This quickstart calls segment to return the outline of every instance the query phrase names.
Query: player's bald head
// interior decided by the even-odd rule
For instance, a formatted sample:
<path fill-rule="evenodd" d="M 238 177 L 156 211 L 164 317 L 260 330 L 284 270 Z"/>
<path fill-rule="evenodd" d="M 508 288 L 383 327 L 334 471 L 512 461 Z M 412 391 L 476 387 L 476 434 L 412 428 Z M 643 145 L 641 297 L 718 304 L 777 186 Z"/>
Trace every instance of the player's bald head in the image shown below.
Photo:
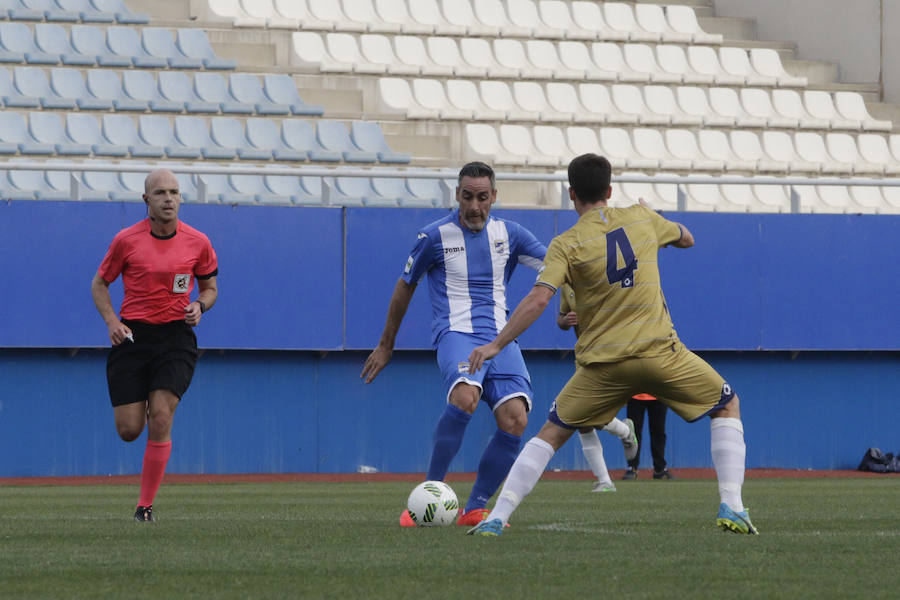
<path fill-rule="evenodd" d="M 177 179 L 172 171 L 165 169 L 157 169 L 150 172 L 145 179 L 145 194 L 149 195 L 154 189 L 178 189 L 178 184 Z"/>

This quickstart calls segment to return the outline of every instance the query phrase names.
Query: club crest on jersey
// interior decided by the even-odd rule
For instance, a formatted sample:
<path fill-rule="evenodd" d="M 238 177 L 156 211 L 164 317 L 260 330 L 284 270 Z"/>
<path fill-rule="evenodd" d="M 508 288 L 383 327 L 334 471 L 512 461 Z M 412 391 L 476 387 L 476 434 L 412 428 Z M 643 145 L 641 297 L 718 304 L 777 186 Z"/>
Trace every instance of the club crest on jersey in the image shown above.
<path fill-rule="evenodd" d="M 499 254 L 504 254 L 505 252 L 506 245 L 505 240 L 495 240 L 494 245 L 495 251 Z"/>
<path fill-rule="evenodd" d="M 173 293 L 187 293 L 190 288 L 191 274 L 176 274 L 174 278 L 173 285 Z"/>
<path fill-rule="evenodd" d="M 458 372 L 461 373 L 467 373 L 469 369 L 469 363 L 465 361 L 461 361 L 463 362 L 458 362 Z"/>

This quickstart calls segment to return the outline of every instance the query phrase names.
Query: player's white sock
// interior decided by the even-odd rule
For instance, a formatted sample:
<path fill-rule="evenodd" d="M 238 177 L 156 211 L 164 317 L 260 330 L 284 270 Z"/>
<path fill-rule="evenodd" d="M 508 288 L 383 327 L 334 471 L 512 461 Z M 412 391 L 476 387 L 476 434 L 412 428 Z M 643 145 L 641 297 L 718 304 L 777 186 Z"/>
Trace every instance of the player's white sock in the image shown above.
<path fill-rule="evenodd" d="M 583 453 L 593 473 L 599 482 L 609 482 L 611 481 L 605 461 L 601 442 L 595 430 L 584 433 L 579 432 L 579 438 L 581 442 Z"/>
<path fill-rule="evenodd" d="M 626 424 L 621 420 L 614 418 L 602 429 L 622 439 L 626 439 L 630 434 L 630 430 Z"/>
<path fill-rule="evenodd" d="M 546 442 L 536 437 L 528 441 L 514 463 L 501 490 L 499 497 L 487 519 L 499 518 L 505 525 L 520 502 L 535 486 L 555 452 L 552 446 Z"/>
<path fill-rule="evenodd" d="M 744 510 L 741 495 L 741 489 L 744 479 L 746 447 L 744 440 L 742 422 L 737 418 L 711 418 L 711 453 L 718 480 L 719 490 L 721 501 L 725 503 L 733 510 L 739 512 Z"/>

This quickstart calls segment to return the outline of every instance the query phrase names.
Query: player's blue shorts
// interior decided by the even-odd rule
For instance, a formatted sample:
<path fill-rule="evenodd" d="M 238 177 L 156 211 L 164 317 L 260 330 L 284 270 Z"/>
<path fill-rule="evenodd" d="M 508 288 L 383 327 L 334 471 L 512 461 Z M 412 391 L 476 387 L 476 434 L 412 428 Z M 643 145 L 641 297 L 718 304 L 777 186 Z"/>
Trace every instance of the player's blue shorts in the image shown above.
<path fill-rule="evenodd" d="M 531 411 L 533 392 L 529 374 L 525 365 L 518 343 L 514 342 L 505 347 L 497 356 L 486 362 L 478 372 L 473 374 L 468 373 L 468 359 L 473 349 L 490 342 L 468 334 L 457 332 L 446 332 L 440 339 L 437 349 L 437 359 L 449 401 L 451 391 L 457 383 L 462 382 L 478 387 L 482 390 L 481 398 L 493 411 L 507 400 L 520 396 L 525 398 L 527 410 Z"/>

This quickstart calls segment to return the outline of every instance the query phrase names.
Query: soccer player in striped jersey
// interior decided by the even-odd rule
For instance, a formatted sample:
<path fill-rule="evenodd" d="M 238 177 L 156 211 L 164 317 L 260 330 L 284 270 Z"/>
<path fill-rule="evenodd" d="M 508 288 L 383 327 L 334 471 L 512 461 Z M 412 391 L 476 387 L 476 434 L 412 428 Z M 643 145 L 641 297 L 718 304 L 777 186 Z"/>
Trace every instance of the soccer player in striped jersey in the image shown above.
<path fill-rule="evenodd" d="M 533 395 L 530 378 L 518 345 L 515 340 L 476 374 L 470 374 L 467 359 L 473 349 L 492 340 L 507 322 L 506 286 L 515 268 L 520 263 L 535 269 L 541 265 L 546 249 L 531 232 L 516 223 L 492 217 L 490 213 L 497 195 L 493 169 L 483 163 L 473 161 L 459 171 L 456 199 L 459 206 L 447 216 L 420 229 L 415 246 L 395 287 L 390 303 L 385 326 L 378 345 L 367 358 L 361 376 L 369 384 L 390 361 L 396 335 L 418 282 L 427 274 L 433 316 L 432 339 L 447 395 L 447 406 L 436 426 L 427 480 L 443 480 L 461 445 L 466 428 L 479 402 L 483 400 L 493 412 L 498 428 L 482 455 L 475 483 L 458 525 L 475 525 L 487 515 L 486 504 L 502 483 L 518 453 Z M 399 519 L 402 526 L 415 526 L 405 510 Z"/>
<path fill-rule="evenodd" d="M 499 535 L 518 504 L 531 491 L 554 453 L 581 427 L 602 426 L 609 422 L 634 393 L 651 393 L 689 423 L 710 416 L 711 452 L 719 484 L 720 503 L 716 523 L 720 528 L 744 534 L 757 534 L 741 499 L 746 450 L 738 398 L 729 384 L 708 364 L 685 347 L 677 337 L 663 295 L 657 261 L 658 249 L 668 245 L 688 249 L 695 241 L 685 225 L 669 221 L 641 203 L 625 208 L 609 208 L 611 166 L 605 158 L 590 153 L 575 158 L 568 167 L 569 193 L 580 219 L 574 226 L 552 240 L 534 288 L 517 307 L 506 326 L 492 342 L 474 350 L 468 359 L 470 372 L 475 373 L 535 321 L 558 289 L 567 283 L 574 289 L 581 333 L 576 344 L 576 371 L 557 397 L 540 432 L 527 443 L 516 460 L 489 517 L 467 533 L 490 536 Z"/>
<path fill-rule="evenodd" d="M 196 337 L 193 328 L 217 300 L 217 257 L 207 236 L 178 219 L 181 198 L 177 179 L 171 171 L 160 169 L 152 172 L 146 177 L 144 198 L 147 208 L 147 218 L 119 232 L 114 238 L 92 282 L 91 291 L 97 309 L 107 326 L 112 347 L 107 360 L 107 379 L 117 432 L 125 442 L 135 441 L 147 426 L 148 438 L 143 461 L 139 499 L 134 518 L 138 521 L 154 521 L 152 506 L 171 453 L 171 430 L 175 411 L 192 378 L 198 354 Z M 108 287 L 121 273 L 125 296 L 118 316 L 113 308 Z M 196 280 L 199 291 L 197 300 L 189 300 Z"/>

